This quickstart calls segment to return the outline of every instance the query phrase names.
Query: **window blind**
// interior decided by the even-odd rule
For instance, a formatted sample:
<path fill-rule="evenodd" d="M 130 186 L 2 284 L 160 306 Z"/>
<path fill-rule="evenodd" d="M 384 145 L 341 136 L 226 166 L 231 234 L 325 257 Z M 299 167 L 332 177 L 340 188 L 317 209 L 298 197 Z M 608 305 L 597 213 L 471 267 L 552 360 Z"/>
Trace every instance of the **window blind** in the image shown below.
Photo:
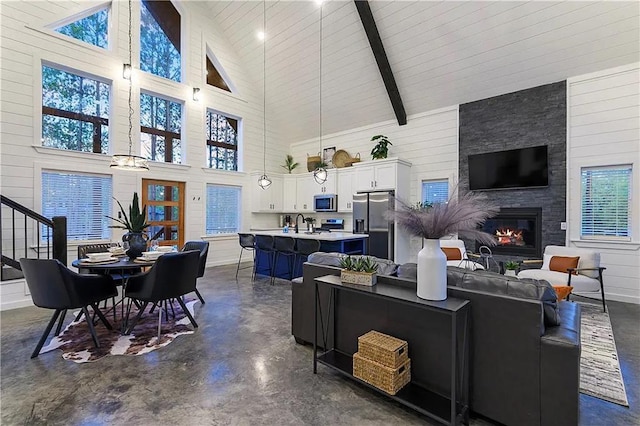
<path fill-rule="evenodd" d="M 632 169 L 631 165 L 621 165 L 623 166 L 582 168 L 581 173 L 581 237 L 592 238 L 604 237 L 629 239 L 631 233 L 629 225 L 631 199 L 631 185 Z"/>
<path fill-rule="evenodd" d="M 448 180 L 436 180 L 432 181 L 422 181 L 422 201 L 430 204 L 443 203 L 447 202 L 449 197 L 449 191 Z"/>
<path fill-rule="evenodd" d="M 239 231 L 240 223 L 240 206 L 241 188 L 238 187 L 207 184 L 206 217 L 206 235 L 219 234 L 235 233 Z"/>
<path fill-rule="evenodd" d="M 108 175 L 79 174 L 63 172 L 42 171 L 42 215 L 50 219 L 55 216 L 67 216 L 67 239 L 72 240 L 81 240 L 110 239 L 111 232 L 108 227 L 112 221 L 104 216 L 112 214 L 112 177 Z"/>

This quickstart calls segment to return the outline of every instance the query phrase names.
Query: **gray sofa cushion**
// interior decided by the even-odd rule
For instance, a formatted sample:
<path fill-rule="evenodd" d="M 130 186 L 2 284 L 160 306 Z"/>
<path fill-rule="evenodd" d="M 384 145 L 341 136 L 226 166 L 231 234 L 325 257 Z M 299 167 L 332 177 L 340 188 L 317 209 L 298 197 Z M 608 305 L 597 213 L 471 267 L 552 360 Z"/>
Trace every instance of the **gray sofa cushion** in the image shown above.
<path fill-rule="evenodd" d="M 397 276 L 400 278 L 415 280 L 417 279 L 417 263 L 406 263 L 398 266 L 397 272 Z"/>
<path fill-rule="evenodd" d="M 348 255 L 334 252 L 329 253 L 323 252 L 316 252 L 309 255 L 307 261 L 310 263 L 328 266 L 340 267 L 340 260 Z M 378 265 L 378 269 L 377 271 L 378 275 L 384 275 L 391 276 L 395 275 L 398 267 L 393 261 L 386 259 L 382 259 L 371 256 L 367 256 L 375 260 Z M 358 255 L 354 255 L 353 258 L 363 257 Z"/>
<path fill-rule="evenodd" d="M 509 277 L 493 272 L 481 270 L 472 271 L 455 267 L 447 267 L 447 285 L 453 286 L 496 294 L 501 294 L 519 298 L 537 300 L 543 302 L 544 318 L 544 322 L 546 326 L 560 325 L 560 320 L 556 293 L 552 286 L 546 280 L 524 279 L 519 279 L 516 277 Z"/>

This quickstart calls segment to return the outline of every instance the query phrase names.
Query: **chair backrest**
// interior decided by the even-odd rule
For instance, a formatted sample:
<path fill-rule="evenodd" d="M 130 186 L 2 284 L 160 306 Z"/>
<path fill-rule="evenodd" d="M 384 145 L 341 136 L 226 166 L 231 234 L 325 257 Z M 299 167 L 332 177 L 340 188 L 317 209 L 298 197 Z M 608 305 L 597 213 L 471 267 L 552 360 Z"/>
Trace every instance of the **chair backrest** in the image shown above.
<path fill-rule="evenodd" d="M 549 264 L 552 256 L 556 256 L 575 257 L 579 255 L 578 268 L 599 268 L 600 264 L 600 253 L 587 249 L 571 247 L 550 245 L 545 247 L 543 258 L 543 264 L 541 269 L 549 270 Z M 593 278 L 598 278 L 599 274 L 597 270 L 595 271 L 584 271 L 578 273 Z"/>
<path fill-rule="evenodd" d="M 463 240 L 440 240 L 440 247 L 443 248 L 455 248 L 459 249 L 461 257 L 461 259 L 468 259 L 466 251 L 466 248 Z"/>
<path fill-rule="evenodd" d="M 255 243 L 255 237 L 253 234 L 239 233 L 239 242 L 241 246 L 242 247 L 246 249 L 254 249 Z"/>
<path fill-rule="evenodd" d="M 255 236 L 256 248 L 257 248 L 261 250 L 273 250 L 274 244 L 274 240 L 273 236 L 263 235 L 257 235 Z"/>
<path fill-rule="evenodd" d="M 276 251 L 292 253 L 294 252 L 295 244 L 296 240 L 294 238 L 290 237 L 278 236 L 274 236 L 274 247 Z"/>
<path fill-rule="evenodd" d="M 297 251 L 302 255 L 308 256 L 309 255 L 320 250 L 321 244 L 319 240 L 307 239 L 297 239 Z"/>
<path fill-rule="evenodd" d="M 78 246 L 78 259 L 86 258 L 88 253 L 95 253 L 106 252 L 110 249 L 110 244 L 101 243 L 103 244 L 82 245 Z"/>
<path fill-rule="evenodd" d="M 209 242 L 201 240 L 196 241 L 187 241 L 181 251 L 188 251 L 195 250 L 199 251 L 198 277 L 202 277 L 204 275 L 209 246 Z"/>
<path fill-rule="evenodd" d="M 22 258 L 19 261 L 27 283 L 34 305 L 44 308 L 55 309 L 63 309 L 71 307 L 72 301 L 64 278 L 59 267 L 65 267 L 60 262 L 54 259 L 34 259 Z"/>
<path fill-rule="evenodd" d="M 167 253 L 159 257 L 148 273 L 145 278 L 145 286 L 147 295 L 150 300 L 163 300 L 178 297 L 195 291 L 200 256 L 200 252 L 196 250 L 181 252 Z"/>

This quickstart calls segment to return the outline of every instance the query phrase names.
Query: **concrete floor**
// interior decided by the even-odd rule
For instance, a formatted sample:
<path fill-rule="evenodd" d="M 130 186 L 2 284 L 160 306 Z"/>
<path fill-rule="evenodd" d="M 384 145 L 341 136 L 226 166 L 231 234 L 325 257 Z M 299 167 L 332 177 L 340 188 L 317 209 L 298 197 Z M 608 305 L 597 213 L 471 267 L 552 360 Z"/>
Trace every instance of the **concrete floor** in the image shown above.
<path fill-rule="evenodd" d="M 32 360 L 28 358 L 52 313 L 47 309 L 27 308 L 1 312 L 1 425 L 123 425 L 185 424 L 189 425 L 338 424 L 360 425 L 429 424 L 427 419 L 374 392 L 320 366 L 318 375 L 312 375 L 312 348 L 296 344 L 290 333 L 291 291 L 289 282 L 278 280 L 274 287 L 264 278 L 251 282 L 249 269 L 241 271 L 241 278 L 235 282 L 235 265 L 208 269 L 198 286 L 207 303 L 203 306 L 196 304 L 196 319 L 201 326 L 194 335 L 181 336 L 169 346 L 142 356 L 107 357 L 94 363 L 78 364 L 64 360 L 57 350 Z M 640 306 L 610 302 L 609 307 L 629 400 L 631 407 L 625 408 L 581 394 L 581 425 L 639 425 L 640 419 Z M 471 425 L 491 424 L 483 420 L 472 419 Z"/>

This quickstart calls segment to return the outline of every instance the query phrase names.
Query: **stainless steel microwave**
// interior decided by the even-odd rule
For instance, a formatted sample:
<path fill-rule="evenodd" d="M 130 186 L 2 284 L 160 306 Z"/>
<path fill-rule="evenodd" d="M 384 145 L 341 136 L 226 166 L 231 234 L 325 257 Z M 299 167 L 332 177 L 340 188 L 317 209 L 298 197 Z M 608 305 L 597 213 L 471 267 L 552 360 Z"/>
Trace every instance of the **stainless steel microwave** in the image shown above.
<path fill-rule="evenodd" d="M 314 196 L 314 212 L 337 212 L 337 194 L 323 194 Z"/>

